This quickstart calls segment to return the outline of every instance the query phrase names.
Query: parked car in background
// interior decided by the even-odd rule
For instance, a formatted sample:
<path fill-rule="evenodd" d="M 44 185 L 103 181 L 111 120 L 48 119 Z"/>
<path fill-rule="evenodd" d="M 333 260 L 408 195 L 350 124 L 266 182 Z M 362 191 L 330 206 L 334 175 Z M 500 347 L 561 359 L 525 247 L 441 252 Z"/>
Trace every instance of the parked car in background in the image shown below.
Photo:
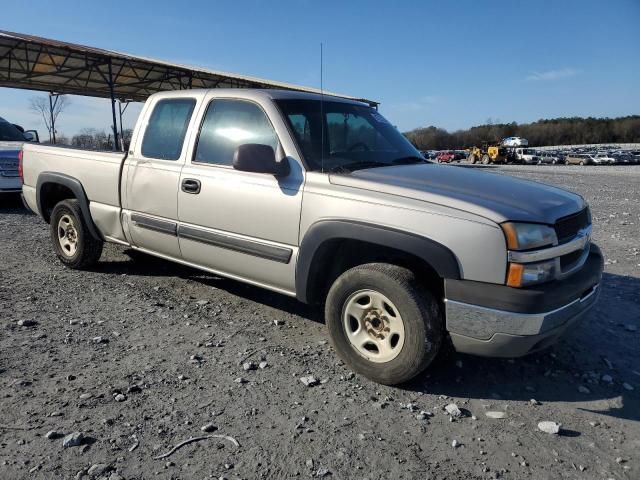
<path fill-rule="evenodd" d="M 463 161 L 467 159 L 468 154 L 466 150 L 455 150 L 453 151 L 454 155 L 454 161 L 458 162 Z"/>
<path fill-rule="evenodd" d="M 605 161 L 601 158 L 596 158 L 596 154 L 580 153 L 575 154 L 571 154 L 566 157 L 565 163 L 575 165 L 602 165 L 610 163 Z"/>
<path fill-rule="evenodd" d="M 595 156 L 596 163 L 601 164 L 615 164 L 616 162 L 615 158 L 614 158 L 607 153 L 597 153 Z"/>
<path fill-rule="evenodd" d="M 439 153 L 436 159 L 438 163 L 450 163 L 454 161 L 455 159 L 455 155 L 453 152 L 449 151 L 444 151 Z"/>
<path fill-rule="evenodd" d="M 528 140 L 524 138 L 520 137 L 505 137 L 501 142 L 502 146 L 509 147 L 524 147 L 528 146 Z"/>
<path fill-rule="evenodd" d="M 538 154 L 539 158 L 539 163 L 544 164 L 554 164 L 554 165 L 558 163 L 558 157 L 554 154 L 551 152 L 542 152 Z"/>
<path fill-rule="evenodd" d="M 19 174 L 19 155 L 23 144 L 28 141 L 33 141 L 37 139 L 37 132 L 33 131 L 25 131 L 20 126 L 12 124 L 1 117 L 0 118 L 0 193 L 20 192 L 22 188 L 22 183 Z"/>
<path fill-rule="evenodd" d="M 519 163 L 530 164 L 535 164 L 539 163 L 539 157 L 534 149 L 528 148 L 515 148 L 512 155 L 514 161 Z"/>

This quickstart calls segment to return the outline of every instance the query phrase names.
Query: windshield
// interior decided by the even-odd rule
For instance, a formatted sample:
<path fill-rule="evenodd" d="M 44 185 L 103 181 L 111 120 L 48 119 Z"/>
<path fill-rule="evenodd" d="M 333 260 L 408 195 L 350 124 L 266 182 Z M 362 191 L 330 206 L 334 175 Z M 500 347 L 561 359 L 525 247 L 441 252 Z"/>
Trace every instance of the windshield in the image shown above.
<path fill-rule="evenodd" d="M 23 134 L 13 125 L 0 117 L 0 141 L 15 141 L 24 142 L 25 138 Z"/>
<path fill-rule="evenodd" d="M 417 150 L 381 115 L 371 107 L 343 102 L 327 101 L 311 100 L 296 100 L 277 100 L 276 102 L 288 122 L 310 170 L 321 171 L 346 172 L 362 168 L 426 162 Z"/>

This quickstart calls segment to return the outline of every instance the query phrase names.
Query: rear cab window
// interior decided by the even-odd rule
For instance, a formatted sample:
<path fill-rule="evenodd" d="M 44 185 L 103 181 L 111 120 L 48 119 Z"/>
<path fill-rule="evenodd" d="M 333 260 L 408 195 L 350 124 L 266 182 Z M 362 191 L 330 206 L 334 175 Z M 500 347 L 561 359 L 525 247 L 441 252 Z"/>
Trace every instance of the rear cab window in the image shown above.
<path fill-rule="evenodd" d="M 196 104 L 196 100 L 192 98 L 175 98 L 162 100 L 156 103 L 149 119 L 143 138 L 141 152 L 143 157 L 174 161 L 180 159 L 188 126 Z"/>

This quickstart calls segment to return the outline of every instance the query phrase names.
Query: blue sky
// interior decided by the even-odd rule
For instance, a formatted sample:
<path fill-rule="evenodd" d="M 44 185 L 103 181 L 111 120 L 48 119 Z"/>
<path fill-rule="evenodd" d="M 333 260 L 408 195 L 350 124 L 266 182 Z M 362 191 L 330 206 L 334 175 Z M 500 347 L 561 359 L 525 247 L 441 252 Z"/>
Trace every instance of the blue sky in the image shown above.
<path fill-rule="evenodd" d="M 326 0 L 144 1 L 30 0 L 28 9 L 22 2 L 3 2 L 0 29 L 26 33 L 167 60 L 311 86 L 319 86 L 319 43 L 324 42 L 324 86 L 328 90 L 381 101 L 381 112 L 403 131 L 432 124 L 452 130 L 483 123 L 487 120 L 524 122 L 560 116 L 613 116 L 640 114 L 640 0 L 442 1 L 340 1 Z M 108 101 L 71 96 L 72 106 L 59 119 L 59 130 L 70 136 L 85 127 L 109 130 L 110 114 Z M 45 129 L 36 116 L 28 111 L 28 98 L 39 93 L 0 88 L 0 116 L 29 128 Z M 132 127 L 140 107 L 128 110 L 124 124 Z"/>

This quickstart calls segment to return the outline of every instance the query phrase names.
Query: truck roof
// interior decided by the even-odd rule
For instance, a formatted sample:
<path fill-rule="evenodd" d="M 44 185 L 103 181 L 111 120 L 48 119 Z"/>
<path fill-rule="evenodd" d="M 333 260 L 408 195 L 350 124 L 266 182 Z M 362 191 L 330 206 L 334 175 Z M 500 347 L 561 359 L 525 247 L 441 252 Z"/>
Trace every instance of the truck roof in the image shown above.
<path fill-rule="evenodd" d="M 285 99 L 326 100 L 324 101 L 340 102 L 368 106 L 366 103 L 351 99 L 327 94 L 323 95 L 315 93 L 297 91 L 273 89 L 253 89 L 231 88 L 214 88 L 212 89 L 196 89 L 173 91 L 161 92 L 153 94 L 148 98 L 160 98 L 195 97 L 199 98 L 211 93 L 218 97 L 239 97 L 247 99 L 269 99 L 274 100 Z"/>

